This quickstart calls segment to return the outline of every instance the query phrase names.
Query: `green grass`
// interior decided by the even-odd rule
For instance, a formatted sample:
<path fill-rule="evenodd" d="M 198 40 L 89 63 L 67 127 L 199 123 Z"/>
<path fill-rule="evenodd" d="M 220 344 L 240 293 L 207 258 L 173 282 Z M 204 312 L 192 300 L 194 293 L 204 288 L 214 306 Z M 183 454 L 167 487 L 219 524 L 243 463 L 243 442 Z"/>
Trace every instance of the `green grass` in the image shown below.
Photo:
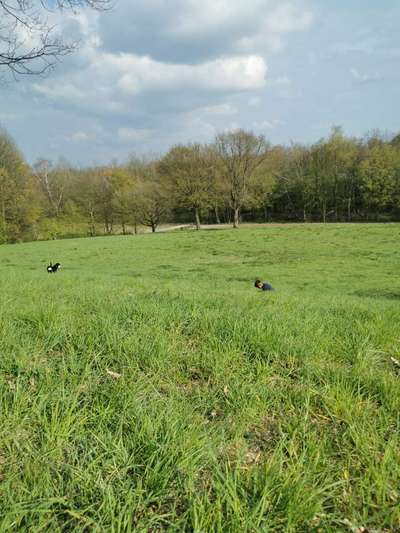
<path fill-rule="evenodd" d="M 400 358 L 400 224 L 380 225 L 313 225 L 55 241 L 0 247 L 0 531 L 100 531 L 290 532 L 312 531 L 400 531 L 400 375 L 389 357 Z M 256 276 L 267 279 L 278 290 L 265 294 L 252 288 Z M 62 262 L 64 268 L 55 275 L 47 275 L 44 268 L 49 260 Z"/>

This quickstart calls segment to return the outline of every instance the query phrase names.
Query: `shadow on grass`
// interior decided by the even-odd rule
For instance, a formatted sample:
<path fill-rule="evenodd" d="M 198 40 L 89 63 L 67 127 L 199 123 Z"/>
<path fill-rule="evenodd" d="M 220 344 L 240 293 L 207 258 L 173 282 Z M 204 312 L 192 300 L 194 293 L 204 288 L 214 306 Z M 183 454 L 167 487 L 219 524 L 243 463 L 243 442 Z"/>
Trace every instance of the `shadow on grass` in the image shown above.
<path fill-rule="evenodd" d="M 361 297 L 365 297 L 378 299 L 395 300 L 400 300 L 400 291 L 396 290 L 393 291 L 385 289 L 363 289 L 354 292 L 353 295 Z"/>

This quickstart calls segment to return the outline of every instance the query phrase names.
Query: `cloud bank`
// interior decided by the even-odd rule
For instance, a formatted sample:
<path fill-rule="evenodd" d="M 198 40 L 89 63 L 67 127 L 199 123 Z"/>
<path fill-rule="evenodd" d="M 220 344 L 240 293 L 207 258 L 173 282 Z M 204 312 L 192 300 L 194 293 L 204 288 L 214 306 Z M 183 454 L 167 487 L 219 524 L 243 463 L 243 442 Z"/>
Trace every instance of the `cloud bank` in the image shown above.
<path fill-rule="evenodd" d="M 217 130 L 241 124 L 240 116 L 244 110 L 255 109 L 261 100 L 260 93 L 267 87 L 285 88 L 291 85 L 287 76 L 270 78 L 268 65 L 271 55 L 282 53 L 288 34 L 305 31 L 313 25 L 314 15 L 304 0 L 205 0 L 201 2 L 190 0 L 148 0 L 141 2 L 119 0 L 111 12 L 101 13 L 85 10 L 78 13 L 51 14 L 51 23 L 58 27 L 65 39 L 82 43 L 78 52 L 66 58 L 48 78 L 25 80 L 18 85 L 15 94 L 8 95 L 9 105 L 18 107 L 22 114 L 48 137 L 48 143 L 42 142 L 43 152 L 49 149 L 62 153 L 90 156 L 94 159 L 127 155 L 128 146 L 131 151 L 146 149 L 161 151 L 174 143 L 189 140 L 210 141 Z M 37 153 L 41 137 L 36 135 L 30 151 Z M 0 106 L 0 119 L 11 114 Z M 253 120 L 249 125 L 261 123 L 264 129 L 267 122 Z"/>

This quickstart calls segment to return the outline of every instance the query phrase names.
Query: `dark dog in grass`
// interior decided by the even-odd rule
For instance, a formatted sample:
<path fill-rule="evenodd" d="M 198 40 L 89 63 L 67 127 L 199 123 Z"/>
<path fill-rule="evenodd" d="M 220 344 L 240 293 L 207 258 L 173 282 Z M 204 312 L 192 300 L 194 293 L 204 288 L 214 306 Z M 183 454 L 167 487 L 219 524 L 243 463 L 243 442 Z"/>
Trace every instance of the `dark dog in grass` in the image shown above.
<path fill-rule="evenodd" d="M 57 262 L 56 264 L 52 265 L 51 261 L 48 267 L 47 265 L 47 272 L 50 273 L 56 273 L 59 268 L 61 268 L 61 264 Z"/>

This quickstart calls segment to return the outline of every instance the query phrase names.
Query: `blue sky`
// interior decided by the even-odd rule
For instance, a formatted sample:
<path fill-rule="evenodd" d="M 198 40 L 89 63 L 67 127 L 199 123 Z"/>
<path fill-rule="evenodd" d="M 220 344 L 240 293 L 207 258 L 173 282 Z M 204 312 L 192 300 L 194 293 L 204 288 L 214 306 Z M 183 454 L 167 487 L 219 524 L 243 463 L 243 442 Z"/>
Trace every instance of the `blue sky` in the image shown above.
<path fill-rule="evenodd" d="M 115 160 L 122 162 L 131 154 L 162 153 L 175 143 L 193 141 L 210 142 L 218 131 L 240 127 L 262 133 L 273 143 L 312 142 L 328 134 L 332 125 L 341 125 L 347 134 L 359 136 L 374 128 L 394 133 L 400 131 L 400 33 L 400 3 L 396 0 L 268 0 L 117 0 L 111 13 L 82 12 L 53 18 L 66 38 L 81 39 L 82 46 L 78 52 L 64 59 L 46 79 L 26 78 L 0 87 L 0 124 L 10 132 L 31 163 L 41 156 L 55 160 L 61 156 L 76 164 L 106 163 Z"/>

